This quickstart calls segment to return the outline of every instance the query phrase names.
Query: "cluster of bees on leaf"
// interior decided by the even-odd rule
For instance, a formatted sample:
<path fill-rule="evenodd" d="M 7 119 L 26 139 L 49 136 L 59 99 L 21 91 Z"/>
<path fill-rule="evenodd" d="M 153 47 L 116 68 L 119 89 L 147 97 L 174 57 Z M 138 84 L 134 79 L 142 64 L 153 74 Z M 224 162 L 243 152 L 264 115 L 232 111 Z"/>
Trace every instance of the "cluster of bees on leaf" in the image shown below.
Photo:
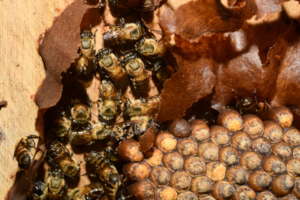
<path fill-rule="evenodd" d="M 83 30 L 80 35 L 81 39 L 78 57 L 68 70 L 62 74 L 62 82 L 64 87 L 61 99 L 56 106 L 49 109 L 45 115 L 45 135 L 43 139 L 47 150 L 43 153 L 47 166 L 43 173 L 42 178 L 36 178 L 32 186 L 29 199 L 36 200 L 56 199 L 75 200 L 104 200 L 127 199 L 131 198 L 125 187 L 127 180 L 118 170 L 120 164 L 117 153 L 118 144 L 124 140 L 140 136 L 150 127 L 156 127 L 155 116 L 159 108 L 160 102 L 159 92 L 162 88 L 164 82 L 175 71 L 167 63 L 165 57 L 166 49 L 162 41 L 158 40 L 139 19 L 133 20 L 120 19 L 116 25 L 110 25 L 108 30 L 103 34 L 104 47 L 96 52 L 95 47 L 95 34 L 90 30 Z M 27 171 L 33 164 L 37 150 L 38 136 L 30 135 L 20 140 L 16 147 L 15 156 L 21 170 Z M 99 97 L 97 102 L 93 102 L 87 93 L 87 88 L 92 85 L 94 80 L 99 80 Z M 81 165 L 86 165 L 86 175 L 92 180 L 90 184 L 83 186 L 73 186 L 82 174 Z M 73 150 L 77 148 L 84 151 L 84 163 L 77 162 L 73 155 Z M 156 95 L 148 96 L 151 87 L 155 87 Z"/>

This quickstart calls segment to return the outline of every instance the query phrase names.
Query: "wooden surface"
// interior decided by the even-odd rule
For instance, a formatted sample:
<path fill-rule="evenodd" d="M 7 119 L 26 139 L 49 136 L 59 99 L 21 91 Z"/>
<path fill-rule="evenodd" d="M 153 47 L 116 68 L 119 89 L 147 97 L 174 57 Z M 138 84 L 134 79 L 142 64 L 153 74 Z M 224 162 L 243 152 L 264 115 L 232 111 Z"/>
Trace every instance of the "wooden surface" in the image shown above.
<path fill-rule="evenodd" d="M 39 37 L 46 29 L 50 27 L 54 18 L 67 6 L 74 0 L 53 0 L 49 1 L 43 0 L 39 1 L 35 0 L 18 1 L 0 0 L 0 93 L 0 101 L 6 100 L 8 104 L 7 107 L 0 110 L 0 200 L 5 199 L 7 192 L 13 183 L 17 169 L 17 163 L 13 158 L 14 146 L 21 137 L 31 134 L 38 134 L 35 125 L 38 109 L 33 100 L 37 90 L 45 76 L 43 63 L 38 53 L 38 41 Z"/>

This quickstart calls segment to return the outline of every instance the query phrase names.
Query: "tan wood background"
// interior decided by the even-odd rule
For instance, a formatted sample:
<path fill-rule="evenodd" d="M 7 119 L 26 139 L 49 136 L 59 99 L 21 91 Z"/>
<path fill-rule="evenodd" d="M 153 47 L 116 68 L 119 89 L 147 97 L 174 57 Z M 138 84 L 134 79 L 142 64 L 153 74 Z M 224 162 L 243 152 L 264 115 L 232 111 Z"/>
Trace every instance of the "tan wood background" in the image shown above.
<path fill-rule="evenodd" d="M 74 0 L 28 0 L 22 1 L 0 0 L 0 101 L 5 99 L 8 103 L 7 107 L 0 110 L 0 200 L 5 199 L 7 192 L 13 183 L 17 169 L 17 164 L 13 157 L 14 148 L 16 143 L 21 137 L 31 134 L 38 134 L 35 127 L 35 123 L 38 109 L 33 100 L 35 93 L 45 77 L 45 72 L 42 60 L 38 53 L 38 41 L 39 37 L 46 29 L 50 27 L 55 17 L 60 14 L 66 6 L 70 4 Z"/>

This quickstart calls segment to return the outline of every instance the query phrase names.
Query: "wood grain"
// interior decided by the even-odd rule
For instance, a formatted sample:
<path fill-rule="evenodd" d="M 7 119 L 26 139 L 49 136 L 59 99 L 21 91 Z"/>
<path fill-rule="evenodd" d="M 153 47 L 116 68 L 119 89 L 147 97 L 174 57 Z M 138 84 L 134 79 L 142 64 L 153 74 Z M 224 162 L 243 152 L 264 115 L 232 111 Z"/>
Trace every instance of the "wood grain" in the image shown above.
<path fill-rule="evenodd" d="M 38 109 L 34 101 L 34 95 L 45 77 L 45 72 L 43 63 L 38 53 L 38 43 L 40 35 L 48 28 L 50 27 L 55 17 L 61 13 L 66 6 L 73 2 L 73 0 L 62 0 L 40 1 L 33 0 L 19 1 L 0 0 L 0 64 L 1 68 L 0 79 L 0 101 L 7 101 L 7 106 L 1 108 L 0 113 L 0 199 L 5 199 L 7 192 L 13 183 L 17 169 L 17 163 L 13 159 L 14 147 L 21 137 L 31 134 L 38 134 L 35 124 L 38 113 Z"/>

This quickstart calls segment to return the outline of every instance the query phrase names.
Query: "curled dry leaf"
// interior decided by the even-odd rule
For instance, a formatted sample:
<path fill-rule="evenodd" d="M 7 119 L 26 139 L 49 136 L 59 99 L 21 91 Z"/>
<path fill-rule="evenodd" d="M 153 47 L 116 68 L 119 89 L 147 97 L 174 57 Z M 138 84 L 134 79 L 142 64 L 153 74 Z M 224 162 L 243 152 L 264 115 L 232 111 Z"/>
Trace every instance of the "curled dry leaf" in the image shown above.
<path fill-rule="evenodd" d="M 180 36 L 184 39 L 191 41 L 197 40 L 198 38 L 204 34 L 211 33 L 226 32 L 236 30 L 242 25 L 243 21 L 241 17 L 232 15 L 230 12 L 220 7 L 218 1 L 213 0 L 198 0 L 194 1 L 191 1 L 185 4 L 180 7 L 175 11 L 176 29 L 175 34 Z"/>
<path fill-rule="evenodd" d="M 236 97 L 251 96 L 256 95 L 259 99 L 270 100 L 275 91 L 275 87 L 278 71 L 278 66 L 284 54 L 286 45 L 281 38 L 283 35 L 283 31 L 289 29 L 289 25 L 283 20 L 279 20 L 283 1 L 279 0 L 266 1 L 258 0 L 253 1 L 239 0 L 225 0 L 215 1 L 197 0 L 195 1 L 190 1 L 177 7 L 165 5 L 160 10 L 160 25 L 173 46 L 172 50 L 174 54 L 180 54 L 185 61 L 184 66 L 178 61 L 179 71 L 176 73 L 181 73 L 180 69 L 184 68 L 188 65 L 194 66 L 193 63 L 198 61 L 200 57 L 210 58 L 216 63 L 217 69 L 212 71 L 217 80 L 214 92 L 212 104 L 214 108 L 219 109 L 231 102 Z M 175 76 L 177 83 L 181 81 L 186 83 L 186 85 L 191 84 L 198 78 L 193 78 L 190 80 L 180 80 L 180 78 L 188 79 L 188 76 L 180 76 L 176 74 L 166 83 L 162 95 L 162 102 L 169 102 L 162 105 L 161 118 L 166 109 L 170 111 L 175 110 L 183 116 L 185 110 L 178 111 L 187 107 L 183 106 L 181 107 L 174 103 L 165 99 L 167 91 L 171 93 L 169 88 L 174 87 L 170 84 L 175 82 Z M 185 100 L 189 99 L 187 105 L 195 102 L 204 96 L 200 95 L 198 99 L 194 95 L 189 95 Z M 179 88 L 174 90 L 174 94 L 178 94 Z M 180 89 L 184 91 L 186 86 L 182 85 Z"/>
<path fill-rule="evenodd" d="M 245 36 L 236 38 L 232 44 L 235 50 L 239 44 L 243 44 L 242 46 L 243 52 L 238 56 L 220 64 L 217 74 L 218 79 L 213 100 L 213 107 L 219 109 L 232 101 L 236 97 L 256 96 L 262 100 L 270 100 L 275 91 L 275 87 L 278 71 L 278 67 L 284 55 L 286 47 L 286 44 L 282 38 L 284 35 L 281 30 L 288 30 L 289 28 L 285 23 L 279 22 L 267 24 L 251 27 L 252 26 L 245 26 L 238 32 L 242 31 Z"/>
<path fill-rule="evenodd" d="M 201 36 L 208 33 L 216 33 L 232 31 L 237 30 L 244 22 L 244 20 L 250 17 L 255 13 L 256 7 L 252 1 L 241 0 L 235 1 L 230 1 L 222 0 L 220 3 L 219 0 L 197 0 L 193 1 L 183 1 L 186 3 L 178 5 L 173 6 L 172 1 L 168 3 L 171 6 L 164 5 L 160 11 L 160 24 L 164 30 L 179 35 L 183 38 L 191 42 Z M 240 12 L 231 12 L 237 10 Z"/>
<path fill-rule="evenodd" d="M 272 102 L 273 105 L 296 105 L 299 109 L 300 105 L 300 72 L 299 67 L 300 59 L 299 54 L 300 56 L 300 42 L 299 33 L 295 33 L 296 37 L 288 36 L 289 39 L 294 38 L 294 39 L 288 41 L 289 46 L 284 57 L 280 67 L 278 76 L 276 84 L 276 92 Z"/>
<path fill-rule="evenodd" d="M 259 54 L 263 62 L 267 61 L 266 60 L 267 55 L 270 49 L 278 40 L 284 36 L 285 32 L 287 32 L 291 27 L 286 23 L 282 20 L 273 23 L 269 23 L 255 26 L 246 26 L 248 25 L 243 26 L 243 29 L 246 33 L 247 40 L 249 44 L 253 44 L 259 47 Z"/>
<path fill-rule="evenodd" d="M 269 99 L 274 92 L 274 86 L 276 81 L 277 73 L 277 69 L 280 62 L 281 54 L 282 52 L 279 50 L 281 43 L 278 43 L 271 49 L 268 55 L 267 61 L 264 64 L 259 55 L 259 48 L 255 45 L 250 46 L 248 51 L 235 58 L 231 60 L 226 64 L 220 64 L 217 73 L 218 81 L 216 85 L 215 92 L 212 103 L 214 108 L 219 110 L 232 101 L 236 97 L 244 97 L 256 95 L 260 99 Z"/>
<path fill-rule="evenodd" d="M 193 42 L 189 42 L 189 41 L 182 38 L 181 36 L 177 35 L 175 36 L 176 46 L 173 51 L 183 56 L 188 60 L 196 60 L 200 57 L 212 58 L 216 60 L 217 61 L 222 61 L 227 60 L 235 56 L 236 54 L 234 49 L 228 36 L 226 36 L 223 34 L 217 34 L 211 33 L 213 34 L 206 34 L 198 38 L 198 40 Z M 223 50 L 226 49 L 226 51 Z"/>
<path fill-rule="evenodd" d="M 178 71 L 170 80 L 166 82 L 164 90 L 162 92 L 162 104 L 159 116 L 159 120 L 169 120 L 182 116 L 187 108 L 195 102 L 211 93 L 214 87 L 216 79 L 213 68 L 214 64 L 210 59 L 213 58 L 217 61 L 227 60 L 235 55 L 236 50 L 231 43 L 230 36 L 226 36 L 222 33 L 237 30 L 242 26 L 244 18 L 250 14 L 254 9 L 247 3 L 243 3 L 238 6 L 241 9 L 247 9 L 246 12 L 234 13 L 230 10 L 220 6 L 220 2 L 207 0 L 197 0 L 195 1 L 190 1 L 173 9 L 175 7 L 164 5 L 160 10 L 160 24 L 165 34 L 171 41 L 175 47 L 173 51 L 181 55 L 176 58 L 179 67 Z M 208 59 L 201 59 L 206 56 Z M 174 33 L 174 37 L 170 36 Z"/>
<path fill-rule="evenodd" d="M 82 21 L 84 16 L 89 17 L 85 10 L 92 7 L 80 0 L 76 0 L 76 1 L 67 7 L 60 16 L 55 19 L 51 28 L 46 32 L 42 41 L 40 45 L 39 51 L 41 55 L 45 65 L 47 75 L 45 80 L 44 80 L 37 93 L 35 99 L 37 103 L 40 108 L 47 108 L 52 106 L 56 104 L 60 98 L 62 90 L 61 79 L 61 73 L 67 69 L 75 58 L 76 58 L 80 40 L 80 28 L 88 25 Z"/>
<path fill-rule="evenodd" d="M 195 102 L 211 93 L 214 87 L 216 80 L 216 78 L 213 72 L 215 65 L 213 61 L 209 59 L 202 58 L 197 60 L 191 61 L 184 58 L 176 54 L 176 61 L 180 67 L 178 71 L 168 80 L 164 83 L 164 88 L 161 94 L 162 99 L 161 103 L 161 107 L 158 118 L 159 120 L 164 121 L 179 118 L 184 115 L 185 111 Z"/>
<path fill-rule="evenodd" d="M 178 54 L 176 58 L 179 69 L 170 80 L 165 83 L 165 87 L 161 94 L 162 98 L 162 104 L 160 113 L 158 118 L 161 120 L 170 120 L 184 115 L 186 109 L 190 107 L 195 102 L 211 93 L 214 87 L 216 80 L 214 72 L 214 62 L 212 62 L 211 57 L 218 61 L 232 56 L 230 52 L 233 52 L 232 46 L 228 37 L 223 35 L 222 32 L 234 31 L 240 28 L 243 23 L 243 17 L 232 14 L 230 11 L 221 7 L 218 1 L 202 0 L 190 1 L 178 7 L 174 10 L 166 5 L 160 9 L 160 24 L 166 36 L 172 39 L 171 34 L 176 34 L 171 43 L 175 43 L 174 51 Z M 229 51 L 223 51 L 225 47 Z M 207 56 L 209 59 L 202 58 Z"/>

